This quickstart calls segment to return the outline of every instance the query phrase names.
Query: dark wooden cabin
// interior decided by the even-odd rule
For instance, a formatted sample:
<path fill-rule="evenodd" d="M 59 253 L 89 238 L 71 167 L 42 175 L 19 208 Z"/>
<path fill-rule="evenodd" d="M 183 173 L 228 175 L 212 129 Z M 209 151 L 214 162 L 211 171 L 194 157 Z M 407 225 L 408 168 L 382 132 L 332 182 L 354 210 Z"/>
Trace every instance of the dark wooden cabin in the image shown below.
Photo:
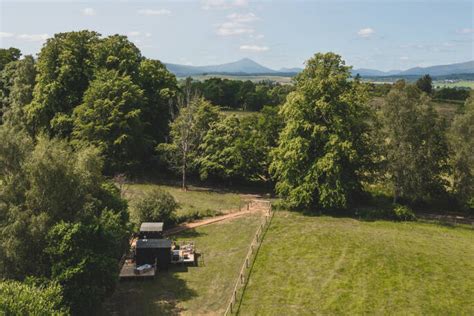
<path fill-rule="evenodd" d="M 153 265 L 156 262 L 158 269 L 167 269 L 171 261 L 171 248 L 172 244 L 171 240 L 165 239 L 139 239 L 136 244 L 136 265 L 139 266 L 145 264 L 149 264 Z"/>

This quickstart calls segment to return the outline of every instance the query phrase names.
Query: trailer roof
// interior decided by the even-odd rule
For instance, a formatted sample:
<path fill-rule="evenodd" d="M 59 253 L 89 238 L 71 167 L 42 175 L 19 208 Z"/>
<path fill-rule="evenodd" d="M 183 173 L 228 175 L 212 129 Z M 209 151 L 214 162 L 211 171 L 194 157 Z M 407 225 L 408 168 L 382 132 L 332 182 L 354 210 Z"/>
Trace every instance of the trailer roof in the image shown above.
<path fill-rule="evenodd" d="M 136 243 L 136 248 L 171 248 L 172 243 L 171 240 L 167 239 L 139 239 Z"/>
<path fill-rule="evenodd" d="M 144 222 L 141 224 L 140 231 L 141 232 L 159 232 L 163 231 L 163 222 Z"/>

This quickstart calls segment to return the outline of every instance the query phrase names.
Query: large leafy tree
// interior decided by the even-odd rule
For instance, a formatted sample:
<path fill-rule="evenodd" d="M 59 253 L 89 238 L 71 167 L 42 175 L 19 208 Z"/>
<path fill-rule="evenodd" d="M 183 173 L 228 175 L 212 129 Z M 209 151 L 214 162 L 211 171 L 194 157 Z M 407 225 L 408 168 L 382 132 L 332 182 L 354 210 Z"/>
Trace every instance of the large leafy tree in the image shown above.
<path fill-rule="evenodd" d="M 362 85 L 356 81 L 350 81 L 350 67 L 347 67 L 341 57 L 333 53 L 315 54 L 317 55 L 307 61 L 305 69 L 295 78 L 296 90 L 288 95 L 286 102 L 282 107 L 280 112 L 285 124 L 280 135 L 278 147 L 273 151 L 273 161 L 271 165 L 271 171 L 276 181 L 276 190 L 286 201 L 289 207 L 298 208 L 320 207 L 325 208 L 347 208 L 361 190 L 361 181 L 364 169 L 369 164 L 368 127 L 368 110 L 366 106 L 367 95 Z"/>
<path fill-rule="evenodd" d="M 88 147 L 73 151 L 70 145 L 63 141 L 51 140 L 43 136 L 38 138 L 35 144 L 23 131 L 14 129 L 4 124 L 0 129 L 0 228 L 0 278 L 23 279 L 30 276 L 49 278 L 58 281 L 64 290 L 66 300 L 76 313 L 80 311 L 90 311 L 91 301 L 100 302 L 113 285 L 117 276 L 117 266 L 119 258 L 126 248 L 129 234 L 128 214 L 125 203 L 119 196 L 118 190 L 113 185 L 106 182 L 101 173 L 103 163 L 97 149 Z M 83 283 L 74 281 L 88 279 Z M 102 272 L 100 278 L 95 274 Z M 90 261 L 91 256 L 97 261 Z M 76 231 L 75 226 L 81 227 Z"/>
<path fill-rule="evenodd" d="M 186 178 L 188 170 L 195 167 L 198 159 L 199 145 L 210 128 L 212 123 L 216 122 L 219 116 L 219 108 L 202 98 L 193 96 L 188 104 L 184 99 L 179 107 L 179 112 L 176 118 L 170 125 L 171 129 L 170 133 L 171 143 L 162 143 L 157 146 L 157 150 L 162 153 L 168 163 L 176 170 L 182 174 L 182 189 L 187 191 Z"/>
<path fill-rule="evenodd" d="M 463 206 L 466 208 L 474 209 L 474 96 L 471 96 L 466 102 L 462 113 L 455 117 L 448 134 L 449 144 L 451 151 L 450 161 L 453 171 L 453 177 L 454 191 Z"/>
<path fill-rule="evenodd" d="M 393 188 L 394 202 L 400 197 L 411 201 L 428 201 L 440 195 L 444 190 L 445 181 L 443 179 L 443 174 L 446 170 L 447 148 L 445 136 L 445 124 L 438 116 L 430 103 L 430 99 L 415 86 L 400 81 L 396 83 L 390 92 L 385 98 L 381 113 L 382 128 L 381 133 L 384 143 L 384 156 L 386 160 L 386 166 L 385 173 L 388 175 Z"/>
<path fill-rule="evenodd" d="M 83 103 L 74 110 L 74 124 L 73 139 L 76 144 L 92 144 L 101 149 L 107 160 L 107 171 L 124 171 L 134 167 L 143 157 L 145 147 L 143 135 L 142 108 L 144 101 L 143 92 L 138 85 L 134 84 L 130 76 L 123 76 L 116 70 L 99 72 L 85 93 Z"/>
<path fill-rule="evenodd" d="M 37 81 L 33 95 L 33 102 L 26 109 L 29 125 L 32 132 L 46 131 L 51 135 L 69 136 L 72 129 L 71 115 L 74 108 L 82 102 L 83 93 L 87 89 L 95 68 L 94 49 L 99 40 L 99 34 L 91 31 L 81 31 L 55 34 L 53 38 L 48 39 L 39 53 L 37 65 L 38 74 Z"/>

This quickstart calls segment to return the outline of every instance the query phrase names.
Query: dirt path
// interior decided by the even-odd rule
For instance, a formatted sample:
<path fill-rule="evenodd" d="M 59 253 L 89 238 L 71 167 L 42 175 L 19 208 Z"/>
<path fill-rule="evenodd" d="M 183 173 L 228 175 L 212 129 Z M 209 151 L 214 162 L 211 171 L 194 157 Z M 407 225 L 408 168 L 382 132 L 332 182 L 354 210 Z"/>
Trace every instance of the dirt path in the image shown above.
<path fill-rule="evenodd" d="M 168 236 L 190 229 L 218 222 L 235 218 L 257 212 L 262 212 L 269 211 L 269 207 L 270 203 L 266 200 L 255 199 L 250 201 L 246 204 L 242 210 L 229 213 L 223 215 L 205 219 L 193 222 L 188 223 L 184 223 L 178 226 L 164 231 L 164 235 Z"/>

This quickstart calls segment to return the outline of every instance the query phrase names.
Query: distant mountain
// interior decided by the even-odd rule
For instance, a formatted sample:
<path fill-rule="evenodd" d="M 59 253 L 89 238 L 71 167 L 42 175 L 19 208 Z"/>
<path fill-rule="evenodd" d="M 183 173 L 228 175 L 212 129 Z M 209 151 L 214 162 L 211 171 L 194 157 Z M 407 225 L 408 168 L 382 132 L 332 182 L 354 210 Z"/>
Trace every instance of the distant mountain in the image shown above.
<path fill-rule="evenodd" d="M 180 76 L 198 75 L 202 74 L 211 73 L 215 74 L 220 73 L 245 74 L 266 74 L 275 73 L 275 70 L 265 67 L 252 60 L 248 58 L 244 58 L 235 62 L 217 65 L 201 66 L 191 66 L 167 63 L 165 64 L 169 71 L 173 72 L 175 75 Z"/>
<path fill-rule="evenodd" d="M 398 75 L 421 75 L 428 74 L 431 76 L 444 76 L 453 74 L 457 74 L 474 73 L 474 61 L 467 61 L 469 62 L 458 63 L 446 65 L 440 65 L 428 67 L 417 67 L 408 69 L 397 74 Z"/>
<path fill-rule="evenodd" d="M 387 71 L 387 72 L 371 69 L 353 69 L 351 74 L 355 75 L 358 73 L 363 77 L 370 77 L 393 76 L 421 76 L 427 74 L 431 76 L 445 76 L 457 74 L 474 74 L 474 61 L 467 61 L 469 62 L 458 63 L 446 65 L 439 65 L 427 67 L 415 67 L 404 71 L 398 70 Z"/>
<path fill-rule="evenodd" d="M 202 66 L 193 66 L 167 63 L 165 64 L 169 71 L 180 77 L 201 75 L 206 74 L 221 74 L 244 75 L 256 75 L 261 74 L 291 76 L 304 70 L 298 67 L 292 68 L 282 68 L 277 71 L 261 65 L 254 61 L 248 58 L 244 58 L 234 62 L 216 65 Z M 358 69 L 353 69 L 351 72 L 354 77 L 357 73 L 363 77 L 389 77 L 420 76 L 426 74 L 433 76 L 444 76 L 464 74 L 474 74 L 474 61 L 445 65 L 440 65 L 428 67 L 416 67 L 403 71 L 399 70 L 383 71 L 362 68 Z"/>
<path fill-rule="evenodd" d="M 303 69 L 298 67 L 290 68 L 284 68 L 286 67 L 282 68 L 277 72 L 284 73 L 298 73 L 302 71 Z"/>
<path fill-rule="evenodd" d="M 368 77 L 387 76 L 394 75 L 402 71 L 398 70 L 396 70 L 386 71 L 386 72 L 373 69 L 359 68 L 361 69 L 352 69 L 351 72 L 354 77 L 357 73 L 358 74 L 363 77 Z"/>

